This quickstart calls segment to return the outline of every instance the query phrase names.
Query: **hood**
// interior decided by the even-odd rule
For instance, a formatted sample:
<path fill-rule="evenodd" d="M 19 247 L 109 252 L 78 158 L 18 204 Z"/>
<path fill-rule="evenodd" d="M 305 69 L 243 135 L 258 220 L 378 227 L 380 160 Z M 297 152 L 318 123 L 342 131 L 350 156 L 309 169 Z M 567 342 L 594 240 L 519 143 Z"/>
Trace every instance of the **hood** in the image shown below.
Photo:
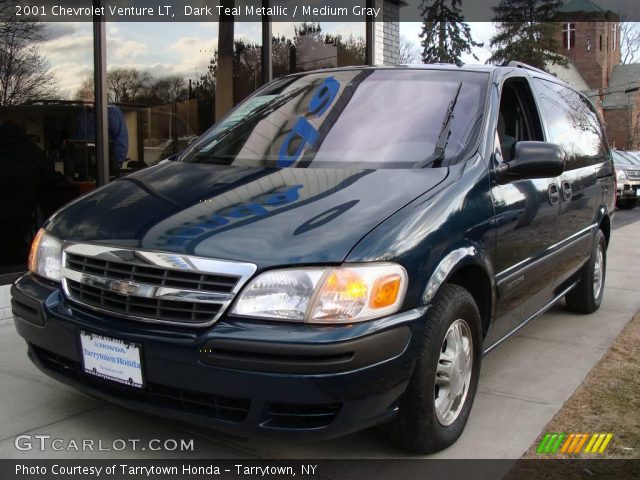
<path fill-rule="evenodd" d="M 341 262 L 358 241 L 378 224 L 417 197 L 433 188 L 447 177 L 447 168 L 404 170 L 388 169 L 384 170 L 295 168 L 277 169 L 207 165 L 167 161 L 113 182 L 73 202 L 54 215 L 47 223 L 46 229 L 61 239 L 150 250 L 182 253 L 206 257 L 255 263 L 261 268 L 277 265 Z"/>

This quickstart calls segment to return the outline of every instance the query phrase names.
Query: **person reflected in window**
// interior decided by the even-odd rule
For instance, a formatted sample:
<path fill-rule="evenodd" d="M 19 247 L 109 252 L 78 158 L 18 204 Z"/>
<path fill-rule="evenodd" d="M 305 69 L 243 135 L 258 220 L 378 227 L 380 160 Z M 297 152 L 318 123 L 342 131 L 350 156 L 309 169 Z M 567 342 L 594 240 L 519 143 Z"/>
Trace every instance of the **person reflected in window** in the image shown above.
<path fill-rule="evenodd" d="M 108 133 L 110 174 L 117 177 L 127 158 L 128 150 L 128 131 L 124 115 L 121 109 L 114 105 L 108 105 Z M 93 106 L 93 98 L 90 92 L 83 95 L 83 100 L 88 104 L 79 117 L 76 135 L 76 139 L 83 140 L 89 142 L 95 142 L 96 135 L 95 118 L 95 112 Z"/>

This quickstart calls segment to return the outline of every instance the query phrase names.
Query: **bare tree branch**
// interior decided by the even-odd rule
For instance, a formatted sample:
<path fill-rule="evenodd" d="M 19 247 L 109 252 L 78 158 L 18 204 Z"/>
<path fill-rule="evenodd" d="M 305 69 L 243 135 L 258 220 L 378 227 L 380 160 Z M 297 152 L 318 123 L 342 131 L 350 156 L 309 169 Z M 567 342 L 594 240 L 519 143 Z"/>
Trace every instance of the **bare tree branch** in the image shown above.
<path fill-rule="evenodd" d="M 415 44 L 410 41 L 405 37 L 401 37 L 399 47 L 400 52 L 399 55 L 399 64 L 406 64 L 421 63 L 421 56 L 419 47 Z"/>
<path fill-rule="evenodd" d="M 625 64 L 636 63 L 640 62 L 640 22 L 622 22 L 620 29 L 621 53 L 621 63 Z"/>
<path fill-rule="evenodd" d="M 39 53 L 38 44 L 45 39 L 45 28 L 43 24 L 28 20 L 15 18 L 15 5 L 5 0 L 0 0 L 0 106 L 17 105 L 32 100 L 48 98 L 57 94 L 57 84 L 53 75 L 50 70 L 49 61 Z"/>

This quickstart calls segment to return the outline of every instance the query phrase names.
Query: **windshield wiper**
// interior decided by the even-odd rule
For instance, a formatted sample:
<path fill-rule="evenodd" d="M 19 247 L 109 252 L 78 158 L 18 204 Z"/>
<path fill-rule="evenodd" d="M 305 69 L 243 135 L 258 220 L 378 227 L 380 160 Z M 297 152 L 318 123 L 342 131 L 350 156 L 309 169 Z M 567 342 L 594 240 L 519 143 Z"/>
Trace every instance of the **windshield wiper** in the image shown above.
<path fill-rule="evenodd" d="M 413 168 L 423 168 L 428 165 L 433 164 L 437 167 L 439 167 L 444 159 L 446 149 L 451 133 L 451 123 L 454 116 L 453 112 L 457 102 L 462 86 L 462 82 L 460 82 L 453 98 L 450 102 L 446 111 L 433 153 L 423 161 L 417 163 Z"/>
<path fill-rule="evenodd" d="M 300 86 L 285 94 L 277 97 L 252 111 L 246 116 L 233 125 L 223 130 L 213 137 L 209 139 L 205 144 L 199 146 L 195 146 L 187 153 L 198 155 L 209 145 L 214 142 L 218 143 L 243 127 L 246 127 L 247 122 L 260 120 L 266 116 L 279 108 L 291 99 L 296 96 L 304 90 L 307 86 Z"/>

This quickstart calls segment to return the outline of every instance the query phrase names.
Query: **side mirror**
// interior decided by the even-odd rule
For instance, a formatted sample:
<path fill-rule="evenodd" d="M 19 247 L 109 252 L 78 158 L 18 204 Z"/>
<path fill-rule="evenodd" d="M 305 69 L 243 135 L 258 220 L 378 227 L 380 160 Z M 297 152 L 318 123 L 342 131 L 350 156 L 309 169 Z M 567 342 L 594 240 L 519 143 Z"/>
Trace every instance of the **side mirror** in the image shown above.
<path fill-rule="evenodd" d="M 522 141 L 515 144 L 514 149 L 514 158 L 508 162 L 502 163 L 497 169 L 497 177 L 499 183 L 507 183 L 512 180 L 531 179 L 555 177 L 563 173 L 564 169 L 564 155 L 562 149 L 556 144 L 547 142 L 529 141 Z"/>

